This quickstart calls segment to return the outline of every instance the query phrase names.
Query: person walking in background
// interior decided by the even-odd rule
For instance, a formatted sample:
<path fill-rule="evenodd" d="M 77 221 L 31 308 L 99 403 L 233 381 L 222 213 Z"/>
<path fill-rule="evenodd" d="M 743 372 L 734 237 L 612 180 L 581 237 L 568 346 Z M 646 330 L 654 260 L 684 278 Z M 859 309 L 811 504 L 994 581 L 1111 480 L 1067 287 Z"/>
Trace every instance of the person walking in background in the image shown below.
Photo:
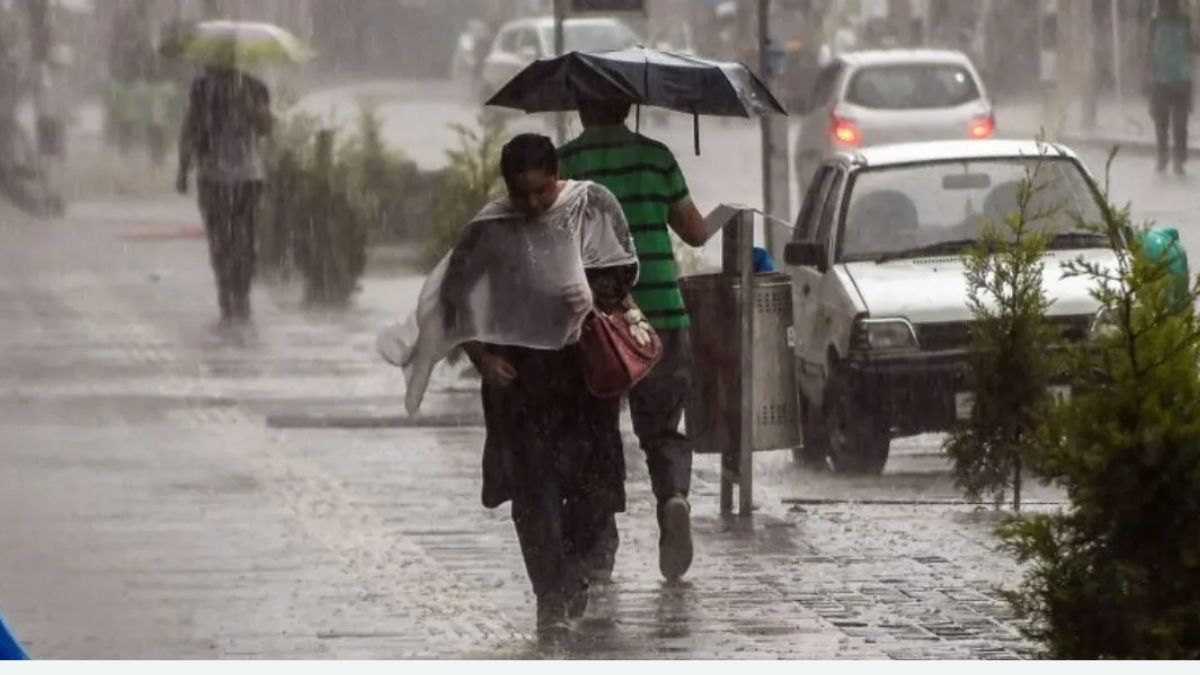
<path fill-rule="evenodd" d="M 625 122 L 632 108 L 629 103 L 584 104 L 579 110 L 584 132 L 560 150 L 564 178 L 593 180 L 611 190 L 620 202 L 633 234 L 642 273 L 632 294 L 663 341 L 663 360 L 628 394 L 634 430 L 645 454 L 657 507 L 660 536 L 660 572 L 670 581 L 678 580 L 689 570 L 693 555 L 689 501 L 693 447 L 680 425 L 691 382 L 690 320 L 678 283 L 678 268 L 669 231 L 673 230 L 687 245 L 702 246 L 708 237 L 704 220 L 691 200 L 687 184 L 673 154 L 666 146 L 627 129 Z M 620 539 L 614 517 L 587 561 L 594 582 L 610 580 Z"/>
<path fill-rule="evenodd" d="M 1168 159 L 1172 159 L 1176 175 L 1184 175 L 1188 148 L 1188 120 L 1193 106 L 1193 62 L 1196 46 L 1190 17 L 1181 6 L 1179 0 L 1159 0 L 1159 11 L 1152 17 L 1149 25 L 1148 84 L 1151 113 L 1155 128 L 1158 154 L 1156 168 L 1159 173 L 1166 171 Z M 1173 155 L 1170 146 L 1173 141 Z"/>
<path fill-rule="evenodd" d="M 218 292 L 222 323 L 248 321 L 251 313 L 249 297 L 255 262 L 255 233 L 258 205 L 262 192 L 265 171 L 257 145 L 260 138 L 270 134 L 273 126 L 269 90 L 263 82 L 233 67 L 231 59 L 227 65 L 209 65 L 192 84 L 180 138 L 177 189 L 182 194 L 187 193 L 189 176 L 194 163 L 197 167 L 199 205 L 205 225 Z"/>

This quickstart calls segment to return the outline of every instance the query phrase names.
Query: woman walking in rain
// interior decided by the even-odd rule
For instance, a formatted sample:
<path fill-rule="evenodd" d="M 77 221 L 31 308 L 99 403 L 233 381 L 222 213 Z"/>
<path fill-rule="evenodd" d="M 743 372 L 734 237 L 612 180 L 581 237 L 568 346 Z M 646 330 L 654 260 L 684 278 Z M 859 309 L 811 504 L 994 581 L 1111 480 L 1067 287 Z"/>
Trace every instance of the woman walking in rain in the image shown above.
<path fill-rule="evenodd" d="M 527 134 L 516 137 L 503 148 L 501 164 L 508 195 L 487 205 L 468 226 L 461 240 L 426 281 L 415 320 L 418 336 L 388 360 L 405 368 L 408 387 L 406 404 L 411 414 L 418 410 L 434 364 L 460 346 L 483 377 L 482 395 L 487 433 L 483 461 L 483 504 L 490 509 L 509 502 L 526 566 L 537 600 L 537 626 L 541 637 L 560 637 L 586 608 L 588 583 L 580 562 L 611 515 L 625 510 L 624 457 L 618 425 L 619 397 L 597 398 L 587 388 L 578 344 L 585 318 L 593 307 L 606 312 L 630 310 L 635 325 L 649 329 L 629 299 L 638 269 L 632 238 L 618 202 L 608 190 L 591 182 L 559 180 L 557 149 L 545 136 Z"/>

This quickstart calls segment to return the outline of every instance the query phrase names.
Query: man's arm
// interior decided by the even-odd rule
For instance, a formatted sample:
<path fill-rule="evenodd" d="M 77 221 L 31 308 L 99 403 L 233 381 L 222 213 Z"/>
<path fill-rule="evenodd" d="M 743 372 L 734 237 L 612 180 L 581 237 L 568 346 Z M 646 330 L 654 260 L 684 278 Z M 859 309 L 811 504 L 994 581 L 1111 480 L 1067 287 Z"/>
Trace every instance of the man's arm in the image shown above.
<path fill-rule="evenodd" d="M 198 123 L 200 91 L 198 83 L 194 83 L 189 93 L 189 104 L 181 128 L 178 147 L 178 167 L 176 183 L 177 190 L 181 193 L 186 193 L 189 175 L 194 161 L 196 149 L 196 131 Z"/>
<path fill-rule="evenodd" d="M 699 247 L 704 245 L 708 239 L 707 229 L 703 217 L 693 202 L 684 176 L 675 159 L 671 156 L 671 166 L 668 180 L 669 186 L 675 196 L 668 213 L 668 223 L 671 229 L 687 244 L 693 247 Z"/>
<path fill-rule="evenodd" d="M 671 206 L 669 212 L 669 224 L 671 228 L 684 242 L 693 247 L 700 247 L 706 244 L 708 240 L 708 234 L 704 218 L 691 199 L 686 199 Z"/>

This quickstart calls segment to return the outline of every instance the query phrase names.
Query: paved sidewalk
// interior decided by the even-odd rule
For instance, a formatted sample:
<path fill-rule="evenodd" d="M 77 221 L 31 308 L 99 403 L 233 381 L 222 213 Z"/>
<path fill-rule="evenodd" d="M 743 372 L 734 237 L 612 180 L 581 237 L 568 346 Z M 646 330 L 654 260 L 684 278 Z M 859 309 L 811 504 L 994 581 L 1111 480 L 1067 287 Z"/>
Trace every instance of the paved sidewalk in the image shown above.
<path fill-rule="evenodd" d="M 1029 653 L 996 590 L 1020 579 L 1016 564 L 995 550 L 992 515 L 966 506 L 858 504 L 861 499 L 932 500 L 955 496 L 934 439 L 904 442 L 883 479 L 838 479 L 799 472 L 784 452 L 759 455 L 756 470 L 758 509 L 753 519 L 723 518 L 717 512 L 717 461 L 698 458 L 694 505 L 698 558 L 687 585 L 666 588 L 658 577 L 652 500 L 640 453 L 629 444 L 630 512 L 620 518 L 624 535 L 615 584 L 597 596 L 566 651 L 543 654 L 532 641 L 533 603 L 508 513 L 479 507 L 479 464 L 482 430 L 477 427 L 318 429 L 270 426 L 267 420 L 337 414 L 348 420 L 397 414 L 403 389 L 399 372 L 381 366 L 373 350 L 376 329 L 412 307 L 419 278 L 370 277 L 357 307 L 343 314 L 306 314 L 290 289 L 256 289 L 257 333 L 241 341 L 213 332 L 212 284 L 191 204 L 171 198 L 157 203 L 80 205 L 65 223 L 6 222 L 0 234 L 0 606 L 35 656 L 57 658 L 406 658 L 567 656 L 593 658 L 1011 658 Z M 439 379 L 430 412 L 478 419 L 473 391 L 451 372 Z M 790 497 L 815 498 L 806 506 L 785 505 Z M 1058 499 L 1035 489 L 1031 499 Z"/>

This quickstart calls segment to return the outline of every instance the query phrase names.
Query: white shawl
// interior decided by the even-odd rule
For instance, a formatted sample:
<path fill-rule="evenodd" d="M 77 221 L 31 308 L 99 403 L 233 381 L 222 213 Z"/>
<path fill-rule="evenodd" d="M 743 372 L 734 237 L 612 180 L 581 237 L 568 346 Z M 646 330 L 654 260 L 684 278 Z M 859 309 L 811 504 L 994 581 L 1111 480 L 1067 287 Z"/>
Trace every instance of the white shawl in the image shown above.
<path fill-rule="evenodd" d="M 403 368 L 407 384 L 406 409 L 411 416 L 418 412 L 435 365 L 463 343 L 474 342 L 553 350 L 577 342 L 586 311 L 572 312 L 563 296 L 568 287 L 587 284 L 585 269 L 631 265 L 637 262 L 633 241 L 618 201 L 606 188 L 587 181 L 567 181 L 552 209 L 533 220 L 513 208 L 506 197 L 489 203 L 467 227 L 461 240 L 431 273 L 424 284 L 416 313 L 405 323 L 385 331 L 378 341 L 379 352 L 390 364 Z"/>

